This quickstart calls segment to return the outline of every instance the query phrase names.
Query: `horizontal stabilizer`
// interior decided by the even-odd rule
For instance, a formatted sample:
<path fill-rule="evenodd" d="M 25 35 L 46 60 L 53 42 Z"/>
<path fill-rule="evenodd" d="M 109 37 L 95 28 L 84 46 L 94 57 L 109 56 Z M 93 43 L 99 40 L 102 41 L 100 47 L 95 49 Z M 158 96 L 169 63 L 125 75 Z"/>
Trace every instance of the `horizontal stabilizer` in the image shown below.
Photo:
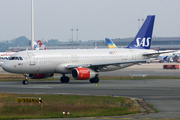
<path fill-rule="evenodd" d="M 178 52 L 176 51 L 156 51 L 158 52 L 150 53 L 144 53 L 143 56 L 155 55 L 160 54 L 158 55 L 168 53 Z"/>

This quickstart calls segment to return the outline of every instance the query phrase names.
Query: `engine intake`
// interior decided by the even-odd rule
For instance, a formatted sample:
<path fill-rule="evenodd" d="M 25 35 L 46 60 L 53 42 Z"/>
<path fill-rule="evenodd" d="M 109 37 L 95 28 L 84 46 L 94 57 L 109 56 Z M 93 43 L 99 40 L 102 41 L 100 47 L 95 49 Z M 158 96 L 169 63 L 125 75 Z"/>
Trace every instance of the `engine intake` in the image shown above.
<path fill-rule="evenodd" d="M 98 73 L 91 69 L 87 68 L 74 68 L 73 70 L 72 68 L 72 73 L 71 74 L 74 79 L 77 79 L 82 80 L 94 78 Z"/>

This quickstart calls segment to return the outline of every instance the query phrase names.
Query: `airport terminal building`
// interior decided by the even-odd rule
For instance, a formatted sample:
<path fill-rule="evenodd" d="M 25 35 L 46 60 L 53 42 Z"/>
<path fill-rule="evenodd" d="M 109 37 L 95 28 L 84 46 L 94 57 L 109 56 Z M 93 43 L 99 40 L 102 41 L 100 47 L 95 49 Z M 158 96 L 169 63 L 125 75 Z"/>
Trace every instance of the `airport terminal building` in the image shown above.
<path fill-rule="evenodd" d="M 180 37 L 153 37 L 152 39 L 151 48 L 153 49 L 164 50 L 171 49 L 175 50 L 180 49 Z M 117 46 L 120 48 L 121 47 L 126 47 L 132 42 L 134 38 L 126 38 L 120 39 L 122 38 L 118 38 L 114 39 L 111 39 L 116 45 Z M 99 46 L 103 45 L 104 42 L 98 42 L 97 45 L 101 45 Z M 106 43 L 105 44 L 106 46 Z"/>
<path fill-rule="evenodd" d="M 55 46 L 46 46 L 47 49 L 79 49 L 91 49 L 98 48 L 96 49 L 108 48 L 105 40 L 91 40 L 87 42 L 83 42 L 78 44 L 64 43 L 60 43 L 59 41 L 59 44 Z M 164 50 L 176 50 L 180 49 L 180 37 L 154 37 L 152 38 L 151 49 Z M 117 48 L 122 48 L 126 47 L 132 42 L 134 38 L 118 38 L 114 39 L 110 39 L 119 47 Z M 31 49 L 31 47 L 29 46 L 18 46 L 16 47 L 10 47 L 9 46 L 8 51 L 13 50 L 22 50 Z"/>

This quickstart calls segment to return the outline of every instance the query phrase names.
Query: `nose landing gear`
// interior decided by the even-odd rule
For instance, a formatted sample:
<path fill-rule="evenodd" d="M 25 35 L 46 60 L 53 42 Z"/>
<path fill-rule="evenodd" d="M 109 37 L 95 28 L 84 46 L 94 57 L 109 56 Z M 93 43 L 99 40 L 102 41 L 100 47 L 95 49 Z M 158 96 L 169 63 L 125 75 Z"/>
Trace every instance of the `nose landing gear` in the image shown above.
<path fill-rule="evenodd" d="M 27 74 L 23 74 L 25 78 L 26 79 L 21 82 L 25 85 L 29 84 L 28 83 L 28 78 Z"/>

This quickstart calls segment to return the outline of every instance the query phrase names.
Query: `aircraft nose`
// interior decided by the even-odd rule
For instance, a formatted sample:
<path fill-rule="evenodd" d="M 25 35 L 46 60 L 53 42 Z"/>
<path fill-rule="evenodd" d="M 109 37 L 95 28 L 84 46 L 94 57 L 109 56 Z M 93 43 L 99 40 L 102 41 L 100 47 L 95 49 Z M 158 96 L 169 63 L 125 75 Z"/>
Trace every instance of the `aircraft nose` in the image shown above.
<path fill-rule="evenodd" d="M 5 71 L 9 72 L 10 66 L 8 63 L 4 62 L 2 65 L 2 69 Z"/>

